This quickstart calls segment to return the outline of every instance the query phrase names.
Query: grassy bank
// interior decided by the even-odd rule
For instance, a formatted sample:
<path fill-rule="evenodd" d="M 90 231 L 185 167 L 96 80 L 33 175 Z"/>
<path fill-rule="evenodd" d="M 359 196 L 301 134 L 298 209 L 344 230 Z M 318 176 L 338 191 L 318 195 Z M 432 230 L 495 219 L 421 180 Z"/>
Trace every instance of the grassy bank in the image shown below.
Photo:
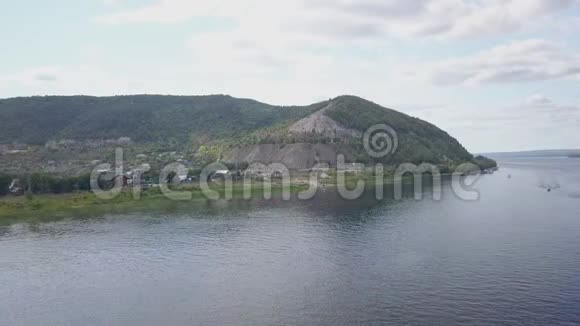
<path fill-rule="evenodd" d="M 108 213 L 118 213 L 170 208 L 177 203 L 167 197 L 156 188 L 141 192 L 140 198 L 136 199 L 130 189 L 124 190 L 116 198 L 108 200 L 99 198 L 91 192 L 83 192 L 64 194 L 48 194 L 0 197 L 0 224 L 9 224 L 20 222 L 48 221 L 65 217 L 80 215 L 87 216 Z M 260 184 L 248 187 L 241 184 L 234 184 L 231 190 L 234 199 L 244 199 L 244 193 L 250 190 L 253 198 L 262 197 L 264 192 L 264 187 Z M 191 194 L 191 201 L 204 201 L 208 200 L 199 187 L 189 186 L 174 190 Z M 279 184 L 273 184 L 272 189 L 272 197 L 281 197 L 283 187 Z M 290 188 L 291 193 L 296 193 L 305 190 L 308 186 L 293 184 Z M 226 195 L 223 187 L 213 187 L 212 190 L 219 192 L 222 199 Z"/>
<path fill-rule="evenodd" d="M 196 201 L 203 202 L 208 200 L 203 191 L 196 185 L 181 186 L 173 190 L 189 194 L 190 198 L 184 201 L 171 200 L 157 188 L 142 191 L 140 197 L 136 200 L 131 189 L 126 189 L 113 199 L 108 200 L 99 198 L 91 192 L 83 192 L 63 194 L 49 194 L 0 197 L 0 224 L 10 224 L 24 222 L 41 222 L 61 219 L 67 217 L 82 216 L 96 216 L 111 213 L 144 212 L 171 209 L 177 207 L 180 203 Z M 251 198 L 264 198 L 264 184 L 258 183 L 246 186 L 242 183 L 234 183 L 231 190 L 233 199 L 244 199 L 246 194 L 251 194 Z M 345 177 L 345 186 L 349 189 L 355 188 L 359 180 L 364 182 L 368 188 L 377 185 L 374 175 L 358 175 Z M 309 180 L 294 180 L 290 187 L 290 192 L 294 197 L 297 193 L 309 189 Z M 319 180 L 318 190 L 335 188 L 338 182 L 334 177 L 324 180 Z M 271 189 L 273 198 L 282 198 L 283 190 L 282 183 L 274 182 Z M 220 198 L 225 198 L 225 191 L 224 186 L 214 185 L 210 189 L 220 193 Z M 386 176 L 382 182 L 385 186 L 394 183 L 393 176 Z M 412 183 L 414 179 L 410 176 L 403 177 L 403 183 Z"/>

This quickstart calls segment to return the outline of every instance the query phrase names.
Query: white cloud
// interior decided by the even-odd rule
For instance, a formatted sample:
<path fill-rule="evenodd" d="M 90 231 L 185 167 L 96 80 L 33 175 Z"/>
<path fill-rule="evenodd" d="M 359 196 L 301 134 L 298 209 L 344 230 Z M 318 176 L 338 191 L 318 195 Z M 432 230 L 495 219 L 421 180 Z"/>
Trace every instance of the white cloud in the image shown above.
<path fill-rule="evenodd" d="M 429 121 L 449 132 L 456 137 L 471 151 L 478 152 L 510 151 L 532 149 L 563 148 L 577 148 L 577 139 L 580 139 L 580 106 L 557 100 L 543 94 L 535 94 L 509 105 L 494 106 L 475 104 L 469 111 L 464 108 L 451 107 L 435 112 L 432 116 L 428 116 Z M 427 117 L 421 113 L 420 118 Z"/>
<path fill-rule="evenodd" d="M 121 74 L 108 71 L 101 67 L 85 65 L 67 67 L 59 66 L 45 66 L 28 69 L 9 74 L 0 74 L 0 97 L 4 92 L 11 93 L 15 90 L 26 90 L 22 95 L 31 95 L 31 89 L 35 94 L 44 95 L 75 95 L 82 94 L 99 95 L 122 94 L 133 93 L 139 91 L 139 82 L 128 79 Z"/>
<path fill-rule="evenodd" d="M 578 118 L 580 118 L 580 109 L 578 106 L 570 104 L 563 104 L 555 102 L 554 100 L 542 94 L 534 94 L 523 103 L 514 107 L 514 111 L 519 111 L 526 114 L 530 114 L 534 115 L 557 122 L 569 123 L 571 122 L 575 124 L 578 122 Z"/>
<path fill-rule="evenodd" d="M 431 82 L 437 85 L 472 85 L 494 83 L 524 82 L 579 77 L 580 73 L 580 55 L 571 53 L 565 48 L 557 44 L 542 40 L 535 39 L 515 42 L 497 47 L 476 54 L 472 56 L 428 63 L 419 63 L 412 69 L 415 74 L 426 78 Z"/>
<path fill-rule="evenodd" d="M 21 86 L 28 87 L 35 87 L 42 86 L 47 84 L 58 80 L 62 72 L 62 68 L 55 66 L 45 66 L 25 70 L 10 74 L 0 75 L 0 88 L 6 87 L 17 84 Z"/>
<path fill-rule="evenodd" d="M 152 3 L 138 8 L 124 10 L 104 16 L 97 17 L 97 21 L 105 23 L 121 24 L 128 23 L 176 23 L 183 22 L 195 17 L 212 16 L 225 16 L 242 18 L 248 12 L 260 10 L 260 6 L 268 2 L 257 0 L 237 1 L 217 0 L 213 1 L 195 0 L 157 0 Z"/>
<path fill-rule="evenodd" d="M 502 126 L 508 129 L 536 129 L 541 128 L 576 127 L 580 119 L 580 107 L 576 105 L 570 104 L 562 103 L 542 94 L 534 94 L 518 103 L 497 107 L 489 108 L 467 112 L 463 111 L 456 111 L 454 114 L 458 126 L 471 126 L 475 124 L 480 128 L 484 129 L 491 128 L 497 129 Z"/>
<path fill-rule="evenodd" d="M 572 5 L 575 0 L 501 0 L 479 1 L 449 0 L 421 0 L 415 1 L 377 0 L 345 0 L 339 1 L 319 0 L 314 3 L 336 11 L 348 13 L 355 17 L 380 23 L 386 33 L 404 37 L 450 37 L 459 38 L 498 34 L 515 31 L 539 19 L 547 17 Z"/>
<path fill-rule="evenodd" d="M 125 10 L 98 17 L 98 21 L 108 23 L 176 23 L 203 16 L 218 16 L 235 18 L 241 25 L 264 20 L 274 24 L 265 27 L 275 29 L 280 25 L 291 26 L 293 30 L 301 31 L 301 27 L 307 27 L 303 32 L 342 39 L 346 36 L 363 38 L 380 36 L 417 37 L 474 37 L 512 32 L 543 19 L 572 6 L 578 0 L 492 0 L 484 1 L 462 0 L 308 0 L 284 1 L 258 0 L 236 1 L 168 0 L 158 0 L 150 4 L 134 9 Z"/>
<path fill-rule="evenodd" d="M 535 106 L 540 105 L 549 105 L 553 104 L 553 103 L 552 99 L 549 98 L 542 94 L 535 94 L 531 96 L 530 96 L 526 102 L 527 104 Z"/>
<path fill-rule="evenodd" d="M 496 0 L 484 1 L 462 0 L 306 0 L 284 1 L 255 0 L 237 1 L 218 0 L 214 1 L 191 0 L 158 0 L 134 9 L 118 11 L 97 18 L 98 22 L 115 24 L 134 23 L 181 23 L 197 17 L 226 17 L 235 20 L 237 24 L 229 30 L 214 31 L 194 34 L 185 41 L 192 54 L 193 70 L 208 74 L 220 74 L 226 78 L 257 77 L 267 78 L 264 74 L 291 75 L 302 74 L 302 77 L 318 72 L 331 78 L 347 65 L 355 72 L 383 71 L 394 79 L 403 79 L 400 67 L 401 59 L 391 60 L 387 56 L 374 62 L 368 58 L 352 57 L 346 62 L 342 62 L 329 50 L 350 46 L 349 51 L 368 49 L 376 52 L 379 46 L 388 46 L 387 38 L 391 36 L 402 37 L 424 37 L 447 38 L 466 37 L 493 34 L 516 30 L 531 22 L 538 21 L 572 5 L 575 0 Z M 451 67 L 440 66 L 434 73 L 434 80 L 438 83 L 468 83 L 501 78 L 488 69 L 484 71 L 456 71 Z M 512 79 L 523 78 L 526 72 L 511 71 Z M 464 62 L 468 69 L 475 70 L 477 63 Z M 414 73 L 421 75 L 422 71 Z"/>

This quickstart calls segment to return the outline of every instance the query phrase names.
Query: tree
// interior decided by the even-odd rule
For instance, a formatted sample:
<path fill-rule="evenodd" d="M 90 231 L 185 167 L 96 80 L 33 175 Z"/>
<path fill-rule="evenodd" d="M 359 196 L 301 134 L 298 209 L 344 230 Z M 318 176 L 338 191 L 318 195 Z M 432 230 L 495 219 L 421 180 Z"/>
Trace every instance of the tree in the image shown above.
<path fill-rule="evenodd" d="M 224 150 L 223 146 L 219 145 L 215 145 L 207 146 L 204 145 L 200 146 L 197 152 L 197 156 L 201 163 L 204 164 L 208 164 L 216 162 L 221 159 Z"/>
<path fill-rule="evenodd" d="M 478 156 L 474 158 L 475 164 L 479 166 L 482 170 L 485 170 L 498 167 L 497 166 L 497 162 L 494 160 L 493 160 L 481 155 Z"/>
<path fill-rule="evenodd" d="M 4 174 L 0 174 L 0 196 L 3 196 L 8 194 L 9 193 L 9 189 L 8 189 L 12 181 L 12 177 L 8 175 Z"/>
<path fill-rule="evenodd" d="M 167 180 L 166 180 L 168 184 L 172 184 L 174 180 L 177 176 L 177 173 L 174 171 L 170 171 L 172 172 L 169 172 L 167 176 Z"/>

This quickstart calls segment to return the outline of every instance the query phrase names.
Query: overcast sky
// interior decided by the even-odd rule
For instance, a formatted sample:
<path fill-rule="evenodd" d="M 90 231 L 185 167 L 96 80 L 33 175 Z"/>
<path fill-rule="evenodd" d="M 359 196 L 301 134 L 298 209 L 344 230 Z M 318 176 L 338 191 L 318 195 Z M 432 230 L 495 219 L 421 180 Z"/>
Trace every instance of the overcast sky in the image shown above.
<path fill-rule="evenodd" d="M 194 95 L 221 94 L 251 98 L 273 104 L 308 104 L 344 94 L 358 95 L 380 104 L 432 122 L 456 137 L 472 152 L 560 148 L 580 148 L 580 0 L 270 0 L 35 0 L 1 1 L 0 37 L 0 98 L 36 95 L 108 95 L 145 93 Z"/>

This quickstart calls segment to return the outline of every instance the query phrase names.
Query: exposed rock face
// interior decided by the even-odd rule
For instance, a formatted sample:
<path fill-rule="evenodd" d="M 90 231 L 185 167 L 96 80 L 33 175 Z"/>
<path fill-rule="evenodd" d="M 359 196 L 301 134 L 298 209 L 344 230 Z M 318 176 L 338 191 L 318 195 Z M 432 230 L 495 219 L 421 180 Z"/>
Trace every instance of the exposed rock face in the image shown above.
<path fill-rule="evenodd" d="M 340 153 L 335 145 L 329 144 L 315 144 L 297 143 L 295 144 L 282 145 L 276 144 L 267 144 L 247 146 L 236 149 L 227 154 L 224 158 L 226 161 L 255 163 L 269 164 L 274 163 L 281 163 L 291 170 L 311 169 L 318 163 L 326 163 L 332 166 L 336 166 L 337 162 L 337 157 Z M 348 162 L 352 158 L 345 152 L 345 157 Z"/>
<path fill-rule="evenodd" d="M 337 166 L 337 158 L 339 154 L 343 154 L 346 161 L 351 161 L 352 157 L 349 153 L 340 150 L 336 145 L 332 144 L 316 143 L 295 143 L 286 145 L 274 144 L 250 145 L 235 149 L 225 156 L 225 160 L 236 162 L 261 163 L 267 165 L 273 163 L 281 163 L 291 170 L 297 170 L 310 169 L 319 163 L 325 163 L 333 167 Z M 359 131 L 346 128 L 327 116 L 325 112 L 335 104 L 331 103 L 326 107 L 296 122 L 289 128 L 288 133 L 294 135 L 311 134 L 315 134 L 330 138 L 359 138 L 363 136 Z"/>
<path fill-rule="evenodd" d="M 362 135 L 359 131 L 346 128 L 327 116 L 325 113 L 328 109 L 332 108 L 333 104 L 331 103 L 326 107 L 293 124 L 289 129 L 289 133 L 294 134 L 314 133 L 329 137 L 339 138 L 348 137 L 361 137 Z"/>

